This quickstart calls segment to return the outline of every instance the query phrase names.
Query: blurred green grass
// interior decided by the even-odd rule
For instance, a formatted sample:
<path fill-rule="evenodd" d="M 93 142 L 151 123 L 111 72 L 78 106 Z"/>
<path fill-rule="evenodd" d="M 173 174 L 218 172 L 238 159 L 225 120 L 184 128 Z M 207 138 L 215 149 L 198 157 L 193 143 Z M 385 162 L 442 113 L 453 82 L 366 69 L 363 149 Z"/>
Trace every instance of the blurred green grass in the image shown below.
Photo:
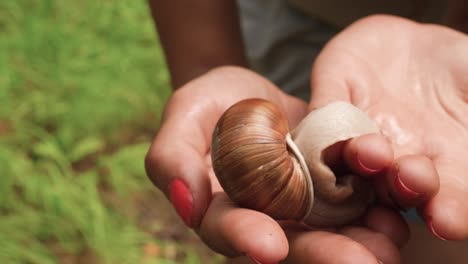
<path fill-rule="evenodd" d="M 0 235 L 0 263 L 200 263 L 202 258 L 197 247 L 184 241 L 170 240 L 155 235 L 137 222 L 135 196 L 155 191 L 144 173 L 143 160 L 151 139 L 157 130 L 161 111 L 170 91 L 166 69 L 146 1 L 100 0 L 93 1 L 49 0 L 0 1 Z M 166 208 L 159 214 L 174 214 Z M 154 227 L 164 234 L 165 226 Z"/>

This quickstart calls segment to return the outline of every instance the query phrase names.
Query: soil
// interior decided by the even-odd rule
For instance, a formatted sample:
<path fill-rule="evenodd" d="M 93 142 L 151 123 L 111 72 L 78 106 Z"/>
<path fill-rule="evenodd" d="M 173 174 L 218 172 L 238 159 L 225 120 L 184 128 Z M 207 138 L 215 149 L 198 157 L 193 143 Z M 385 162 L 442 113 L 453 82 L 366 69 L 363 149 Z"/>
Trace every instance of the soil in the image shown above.
<path fill-rule="evenodd" d="M 188 229 L 165 197 L 161 192 L 155 190 L 140 195 L 134 198 L 134 204 L 138 207 L 137 215 L 137 219 L 140 226 L 146 231 L 159 240 L 166 242 L 170 245 L 174 245 L 173 250 L 170 249 L 160 250 L 162 256 L 182 262 L 185 256 L 182 252 L 177 252 L 179 248 L 190 248 L 200 257 L 200 263 L 221 263 L 222 257 L 211 250 L 200 240 L 192 230 Z M 154 248 L 148 247 L 148 251 L 154 251 Z M 176 252 L 170 252 L 174 250 Z"/>
<path fill-rule="evenodd" d="M 206 264 L 215 263 L 223 263 L 224 258 L 207 247 L 197 236 L 193 231 L 186 227 L 164 195 L 156 187 L 152 190 L 134 194 L 130 202 L 122 201 L 115 194 L 106 184 L 104 180 L 98 187 L 102 196 L 104 201 L 110 206 L 117 208 L 131 219 L 135 219 L 138 225 L 146 232 L 152 236 L 158 241 L 162 241 L 161 245 L 154 243 L 147 244 L 142 249 L 146 257 L 151 258 L 160 257 L 174 260 L 178 263 L 182 263 L 186 256 L 187 249 L 194 252 L 200 259 L 200 263 Z M 150 142 L 154 136 L 149 129 L 140 129 L 138 135 L 134 133 L 134 127 L 131 131 L 123 129 L 112 139 L 108 143 L 105 148 L 82 159 L 72 164 L 73 169 L 78 172 L 82 172 L 96 167 L 98 163 L 97 161 L 100 155 L 108 155 L 116 152 L 122 146 L 144 142 Z M 92 261 L 96 259 L 92 252 L 85 252 L 79 256 L 72 256 L 61 253 L 60 248 L 56 246 L 51 248 L 60 260 L 60 262 L 65 264 L 78 263 L 88 263 L 92 264 L 97 263 Z M 104 179 L 108 173 L 105 168 L 98 168 L 101 175 Z M 147 184 L 151 184 L 149 180 Z"/>

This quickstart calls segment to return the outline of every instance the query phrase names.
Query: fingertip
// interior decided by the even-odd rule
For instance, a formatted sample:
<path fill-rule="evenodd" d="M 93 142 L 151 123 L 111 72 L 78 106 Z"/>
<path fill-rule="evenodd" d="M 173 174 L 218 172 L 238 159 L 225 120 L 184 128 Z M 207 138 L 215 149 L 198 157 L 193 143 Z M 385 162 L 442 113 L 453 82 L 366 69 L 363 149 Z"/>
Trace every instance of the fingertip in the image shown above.
<path fill-rule="evenodd" d="M 287 257 L 289 248 L 287 239 L 283 231 L 276 222 L 267 216 L 258 212 L 250 211 L 251 214 L 240 217 L 234 216 L 228 217 L 231 219 L 226 219 L 225 228 L 230 228 L 229 235 L 225 238 L 229 239 L 233 239 L 233 244 L 234 248 L 238 248 L 238 251 L 243 252 L 248 256 L 260 263 L 277 263 Z"/>
<path fill-rule="evenodd" d="M 396 172 L 400 179 L 402 183 L 410 190 L 423 195 L 428 198 L 433 197 L 438 191 L 440 186 L 439 177 L 436 169 L 432 161 L 428 157 L 421 155 L 412 155 L 408 156 L 405 156 L 398 160 L 398 169 Z"/>
<path fill-rule="evenodd" d="M 364 224 L 368 227 L 377 232 L 384 234 L 389 238 L 400 248 L 404 246 L 408 241 L 410 236 L 409 232 L 409 228 L 408 224 L 399 213 L 395 211 L 388 208 L 382 207 L 374 207 L 369 210 L 364 219 Z"/>
<path fill-rule="evenodd" d="M 147 174 L 156 187 L 157 187 L 164 193 L 186 225 L 191 228 L 199 226 L 211 199 L 211 185 L 206 167 L 204 162 L 197 152 L 188 148 L 175 148 L 157 147 L 161 145 L 156 142 L 151 146 L 145 159 L 145 167 Z"/>
<path fill-rule="evenodd" d="M 377 134 L 365 134 L 367 135 L 360 136 L 348 141 L 343 150 L 344 152 L 344 157 L 348 165 L 356 172 L 362 175 L 372 175 L 377 173 L 390 166 L 393 160 L 393 150 L 391 144 L 383 135 Z"/>
<path fill-rule="evenodd" d="M 252 210 L 241 208 L 237 208 L 224 193 L 218 193 L 213 199 L 200 226 L 197 231 L 200 236 L 213 250 L 230 257 L 245 255 L 257 260 L 261 263 L 276 263 L 286 258 L 289 249 L 287 240 L 285 235 L 278 223 L 265 214 Z"/>
<path fill-rule="evenodd" d="M 192 227 L 193 223 L 192 219 L 193 211 L 193 198 L 191 193 L 189 189 L 183 180 L 179 179 L 175 179 L 170 185 L 169 190 L 169 194 L 170 200 L 179 215 L 187 226 Z"/>
<path fill-rule="evenodd" d="M 308 232 L 288 232 L 288 235 L 290 243 L 290 253 L 285 263 L 315 263 L 319 264 L 358 263 L 370 263 L 374 264 L 379 262 L 378 261 L 375 256 L 363 245 L 345 236 L 337 234 L 321 231 L 312 231 Z"/>
<path fill-rule="evenodd" d="M 351 226 L 343 229 L 341 231 L 342 234 L 347 236 L 362 245 L 374 255 L 378 259 L 379 263 L 395 264 L 400 263 L 400 254 L 398 249 L 388 236 L 379 232 L 375 232 L 371 230 L 361 227 L 355 227 Z"/>
<path fill-rule="evenodd" d="M 457 190 L 453 190 L 449 192 L 445 191 L 440 193 L 425 206 L 422 211 L 428 230 L 436 237 L 442 240 L 449 240 L 458 241 L 468 238 L 468 222 L 465 220 L 468 219 L 468 209 L 466 205 L 466 201 L 458 197 L 463 197 L 463 193 Z"/>
<path fill-rule="evenodd" d="M 401 207 L 407 208 L 420 205 L 435 196 L 439 189 L 439 179 L 436 168 L 430 159 L 421 155 L 407 155 L 397 159 L 392 167 L 388 172 L 386 176 L 386 181 L 392 195 L 392 196 Z"/>

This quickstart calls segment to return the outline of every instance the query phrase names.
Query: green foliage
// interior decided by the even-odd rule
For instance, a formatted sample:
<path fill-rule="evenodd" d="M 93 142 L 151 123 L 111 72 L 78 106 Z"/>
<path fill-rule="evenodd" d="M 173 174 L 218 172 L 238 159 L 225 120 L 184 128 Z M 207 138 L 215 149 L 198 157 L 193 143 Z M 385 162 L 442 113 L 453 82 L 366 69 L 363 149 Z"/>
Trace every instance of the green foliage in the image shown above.
<path fill-rule="evenodd" d="M 32 161 L 14 152 L 3 149 L 0 154 L 2 182 L 0 201 L 4 215 L 0 219 L 0 229 L 5 247 L 0 246 L 3 251 L 0 255 L 3 263 L 11 263 L 28 261 L 34 263 L 55 263 L 52 256 L 44 246 L 46 242 L 57 241 L 64 251 L 74 255 L 89 249 L 94 250 L 104 262 L 113 263 L 137 263 L 141 255 L 142 245 L 151 240 L 122 215 L 105 207 L 97 187 L 98 176 L 94 170 L 78 175 L 63 170 L 56 160 L 47 158 L 36 161 Z"/>
<path fill-rule="evenodd" d="M 144 257 L 143 246 L 152 243 L 164 248 L 166 242 L 154 238 L 139 227 L 132 218 L 117 206 L 111 206 L 105 197 L 110 195 L 123 204 L 129 204 L 131 195 L 149 190 L 152 186 L 145 176 L 143 160 L 151 138 L 157 129 L 163 105 L 169 94 L 168 77 L 145 0 L 125 1 L 18 0 L 0 2 L 0 232 L 0 263 L 57 263 L 72 259 L 72 263 L 145 263 L 159 264 L 175 262 L 162 256 Z M 200 259 L 192 249 L 181 248 L 185 253 L 185 263 L 200 263 Z M 100 185 L 109 186 L 105 191 Z"/>
<path fill-rule="evenodd" d="M 4 1 L 0 4 L 1 24 L 4 29 L 0 41 L 0 57 L 2 73 L 0 99 L 1 106 L 0 118 L 11 122 L 18 126 L 25 120 L 54 131 L 63 148 L 69 149 L 74 143 L 91 133 L 98 133 L 105 137 L 111 134 L 125 124 L 136 122 L 135 126 L 152 122 L 152 128 L 156 128 L 157 118 L 168 95 L 167 76 L 157 44 L 153 26 L 144 1 L 63 1 L 25 0 L 23 1 Z M 19 142 L 26 143 L 24 137 Z"/>

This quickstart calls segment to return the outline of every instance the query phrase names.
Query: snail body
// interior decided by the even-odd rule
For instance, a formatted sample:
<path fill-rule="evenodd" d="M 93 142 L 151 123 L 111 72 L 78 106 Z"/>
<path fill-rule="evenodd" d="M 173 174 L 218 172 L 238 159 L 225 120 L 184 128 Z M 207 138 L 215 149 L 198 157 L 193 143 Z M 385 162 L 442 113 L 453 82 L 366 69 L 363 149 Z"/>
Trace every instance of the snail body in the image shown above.
<path fill-rule="evenodd" d="M 211 150 L 213 169 L 222 187 L 231 199 L 240 206 L 263 212 L 278 220 L 292 220 L 301 221 L 308 225 L 319 227 L 338 226 L 351 222 L 363 214 L 372 199 L 372 190 L 366 181 L 355 175 L 335 175 L 331 168 L 327 166 L 323 160 L 323 152 L 332 145 L 361 135 L 378 132 L 378 129 L 366 114 L 350 104 L 342 102 L 336 102 L 313 111 L 306 116 L 297 127 L 290 132 L 287 119 L 280 109 L 271 102 L 261 99 L 248 99 L 239 102 L 231 107 L 222 115 L 215 128 Z"/>

